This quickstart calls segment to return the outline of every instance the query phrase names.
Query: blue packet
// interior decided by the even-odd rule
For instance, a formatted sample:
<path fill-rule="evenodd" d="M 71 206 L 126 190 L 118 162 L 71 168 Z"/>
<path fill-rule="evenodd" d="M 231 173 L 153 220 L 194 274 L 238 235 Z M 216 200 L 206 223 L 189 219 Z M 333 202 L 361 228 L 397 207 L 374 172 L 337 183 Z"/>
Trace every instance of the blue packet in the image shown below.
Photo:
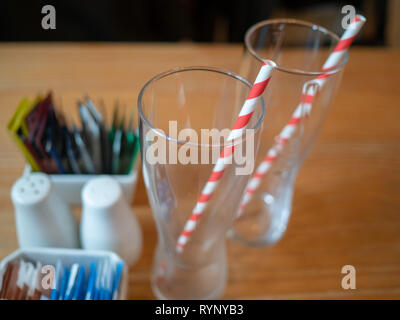
<path fill-rule="evenodd" d="M 116 271 L 114 276 L 114 280 L 112 290 L 112 298 L 113 300 L 117 300 L 118 298 L 120 287 L 120 285 L 124 263 L 123 261 L 122 261 L 117 264 Z"/>
<path fill-rule="evenodd" d="M 59 296 L 60 287 L 62 274 L 62 267 L 61 262 L 59 259 L 56 264 L 56 270 L 55 277 L 52 290 L 51 291 L 50 300 L 58 300 Z"/>
<path fill-rule="evenodd" d="M 72 296 L 72 300 L 81 300 L 82 298 L 82 294 L 84 285 L 85 273 L 84 267 L 81 265 L 80 264 L 78 274 L 76 278 L 76 283 Z"/>
<path fill-rule="evenodd" d="M 69 278 L 69 270 L 67 266 L 66 268 L 65 266 L 64 271 L 60 285 L 59 298 L 58 300 L 64 300 L 65 294 L 66 289 L 68 280 Z"/>
<path fill-rule="evenodd" d="M 67 286 L 65 292 L 64 300 L 72 300 L 72 296 L 74 291 L 74 287 L 76 286 L 76 281 L 79 268 L 79 264 L 75 263 L 71 266 L 69 278 L 67 284 Z"/>
<path fill-rule="evenodd" d="M 103 274 L 103 270 L 104 268 L 102 263 L 100 262 L 97 269 L 97 276 L 95 282 L 95 291 L 94 300 L 102 300 L 101 282 Z"/>
<path fill-rule="evenodd" d="M 96 273 L 96 265 L 93 261 L 90 266 L 87 288 L 85 296 L 85 300 L 94 300 L 95 292 Z"/>

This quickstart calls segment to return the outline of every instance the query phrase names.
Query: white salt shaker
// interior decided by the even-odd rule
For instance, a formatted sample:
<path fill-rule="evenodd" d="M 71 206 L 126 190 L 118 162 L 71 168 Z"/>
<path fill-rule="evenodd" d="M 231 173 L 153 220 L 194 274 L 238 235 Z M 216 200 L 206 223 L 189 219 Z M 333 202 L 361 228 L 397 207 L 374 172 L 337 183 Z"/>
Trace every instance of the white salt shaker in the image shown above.
<path fill-rule="evenodd" d="M 11 191 L 11 197 L 15 210 L 15 214 L 17 234 L 20 247 L 54 247 L 75 248 L 79 248 L 79 240 L 77 224 L 67 204 L 55 194 L 52 184 L 48 176 L 43 173 L 32 173 L 22 177 L 15 182 Z"/>
<path fill-rule="evenodd" d="M 139 257 L 142 246 L 142 233 L 137 219 L 125 198 L 118 182 L 114 179 L 108 176 L 101 176 L 91 180 L 84 185 L 82 192 L 82 213 L 80 234 L 81 236 L 81 242 L 84 249 L 101 250 L 108 250 L 116 252 L 119 255 L 130 265 L 136 262 Z"/>

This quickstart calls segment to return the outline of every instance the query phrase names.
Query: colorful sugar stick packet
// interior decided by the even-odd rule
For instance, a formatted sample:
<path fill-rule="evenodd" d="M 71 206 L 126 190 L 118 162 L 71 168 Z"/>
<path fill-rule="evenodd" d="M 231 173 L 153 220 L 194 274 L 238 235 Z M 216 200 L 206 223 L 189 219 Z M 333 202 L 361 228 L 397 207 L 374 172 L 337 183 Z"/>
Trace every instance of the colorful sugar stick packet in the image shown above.
<path fill-rule="evenodd" d="M 83 266 L 81 265 L 80 264 L 77 276 L 75 285 L 74 286 L 73 294 L 71 295 L 71 299 L 74 300 L 82 300 L 84 295 L 83 294 L 84 286 L 85 274 L 85 270 Z"/>
<path fill-rule="evenodd" d="M 45 97 L 39 96 L 32 101 L 25 97 L 19 104 L 7 127 L 14 141 L 25 157 L 33 171 L 39 171 L 49 174 L 129 174 L 138 158 L 139 143 L 138 132 L 133 120 L 133 111 L 129 116 L 129 122 L 124 108 L 117 101 L 114 106 L 112 119 L 111 123 L 107 123 L 106 109 L 101 100 L 100 108 L 86 95 L 83 100 L 78 101 L 76 108 L 68 108 L 75 113 L 79 121 L 74 122 L 70 114 L 66 117 L 61 106 L 54 103 L 52 94 L 48 93 Z"/>
<path fill-rule="evenodd" d="M 56 265 L 56 270 L 55 277 L 53 281 L 51 289 L 51 293 L 50 300 L 58 300 L 59 296 L 61 280 L 62 273 L 61 272 L 62 264 L 61 266 L 61 261 L 59 260 Z"/>
<path fill-rule="evenodd" d="M 95 286 L 97 275 L 96 265 L 93 261 L 90 266 L 90 270 L 89 274 L 88 283 L 84 299 L 87 300 L 94 300 L 95 296 Z"/>
<path fill-rule="evenodd" d="M 122 273 L 124 265 L 124 263 L 123 262 L 119 262 L 117 265 L 113 282 L 112 287 L 112 299 L 114 300 L 118 299 L 118 295 L 121 281 Z"/>
<path fill-rule="evenodd" d="M 59 260 L 54 266 L 50 265 L 46 265 L 40 262 L 33 262 L 21 260 L 16 262 L 8 263 L 0 275 L 0 299 L 15 300 L 118 300 L 120 296 L 121 281 L 124 263 L 120 262 L 114 265 L 109 261 L 91 262 L 89 268 L 79 263 L 73 263 L 69 265 L 63 265 Z"/>

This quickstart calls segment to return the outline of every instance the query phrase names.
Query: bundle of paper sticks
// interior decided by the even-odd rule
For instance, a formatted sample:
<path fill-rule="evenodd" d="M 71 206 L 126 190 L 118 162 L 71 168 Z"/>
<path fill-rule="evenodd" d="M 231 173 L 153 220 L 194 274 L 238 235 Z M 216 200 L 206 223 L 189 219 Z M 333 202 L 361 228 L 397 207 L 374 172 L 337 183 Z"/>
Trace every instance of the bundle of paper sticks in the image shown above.
<path fill-rule="evenodd" d="M 137 156 L 139 147 L 139 140 L 133 121 L 133 111 L 128 119 L 119 107 L 118 101 L 114 106 L 112 122 L 107 125 L 104 104 L 100 102 L 102 113 L 88 96 L 77 103 L 77 107 L 81 123 L 75 124 L 71 117 L 67 118 L 63 111 L 55 106 L 50 92 L 45 98 L 38 97 L 32 102 L 25 98 L 20 103 L 8 125 L 8 129 L 34 171 L 40 171 L 49 174 L 128 174 L 131 170 Z"/>
<path fill-rule="evenodd" d="M 17 300 L 114 300 L 119 299 L 121 279 L 124 264 L 121 262 L 114 267 L 108 262 L 99 263 L 91 262 L 88 274 L 83 265 L 75 263 L 70 266 L 63 266 L 59 260 L 55 266 L 49 265 L 44 265 L 39 262 L 34 263 L 22 260 L 18 262 L 9 263 L 6 268 L 4 274 L 0 279 L 0 299 Z"/>

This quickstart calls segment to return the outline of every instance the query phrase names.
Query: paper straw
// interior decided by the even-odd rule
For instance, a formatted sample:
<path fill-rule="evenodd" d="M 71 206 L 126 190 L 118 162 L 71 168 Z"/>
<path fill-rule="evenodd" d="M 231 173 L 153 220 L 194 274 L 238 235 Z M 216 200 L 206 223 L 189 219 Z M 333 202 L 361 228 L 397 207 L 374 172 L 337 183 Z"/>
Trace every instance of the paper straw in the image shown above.
<path fill-rule="evenodd" d="M 205 186 L 203 189 L 201 194 L 197 201 L 197 203 L 185 225 L 181 235 L 179 236 L 176 248 L 178 252 L 181 252 L 189 239 L 202 215 L 219 182 L 223 175 L 225 168 L 230 161 L 234 148 L 233 143 L 231 146 L 225 147 L 221 153 Z M 227 139 L 228 143 L 242 136 L 245 129 L 250 120 L 256 105 L 260 97 L 264 91 L 270 79 L 275 63 L 271 61 L 266 60 L 263 64 L 252 87 L 248 96 L 242 107 L 234 125 Z"/>
<path fill-rule="evenodd" d="M 277 137 L 277 140 L 274 146 L 268 151 L 266 156 L 259 166 L 257 168 L 253 176 L 249 181 L 238 212 L 238 218 L 242 214 L 245 207 L 251 199 L 253 194 L 259 186 L 263 177 L 271 167 L 272 163 L 276 160 L 283 146 L 292 136 L 298 127 L 303 116 L 304 112 L 309 113 L 312 107 L 312 103 L 317 91 L 315 86 L 308 86 L 314 82 L 318 87 L 322 87 L 330 75 L 329 70 L 335 67 L 341 60 L 366 21 L 365 17 L 357 14 L 353 20 L 345 31 L 337 45 L 324 64 L 322 70 L 327 72 L 320 75 L 315 79 L 305 83 L 300 103 L 292 115 L 290 120 Z"/>

